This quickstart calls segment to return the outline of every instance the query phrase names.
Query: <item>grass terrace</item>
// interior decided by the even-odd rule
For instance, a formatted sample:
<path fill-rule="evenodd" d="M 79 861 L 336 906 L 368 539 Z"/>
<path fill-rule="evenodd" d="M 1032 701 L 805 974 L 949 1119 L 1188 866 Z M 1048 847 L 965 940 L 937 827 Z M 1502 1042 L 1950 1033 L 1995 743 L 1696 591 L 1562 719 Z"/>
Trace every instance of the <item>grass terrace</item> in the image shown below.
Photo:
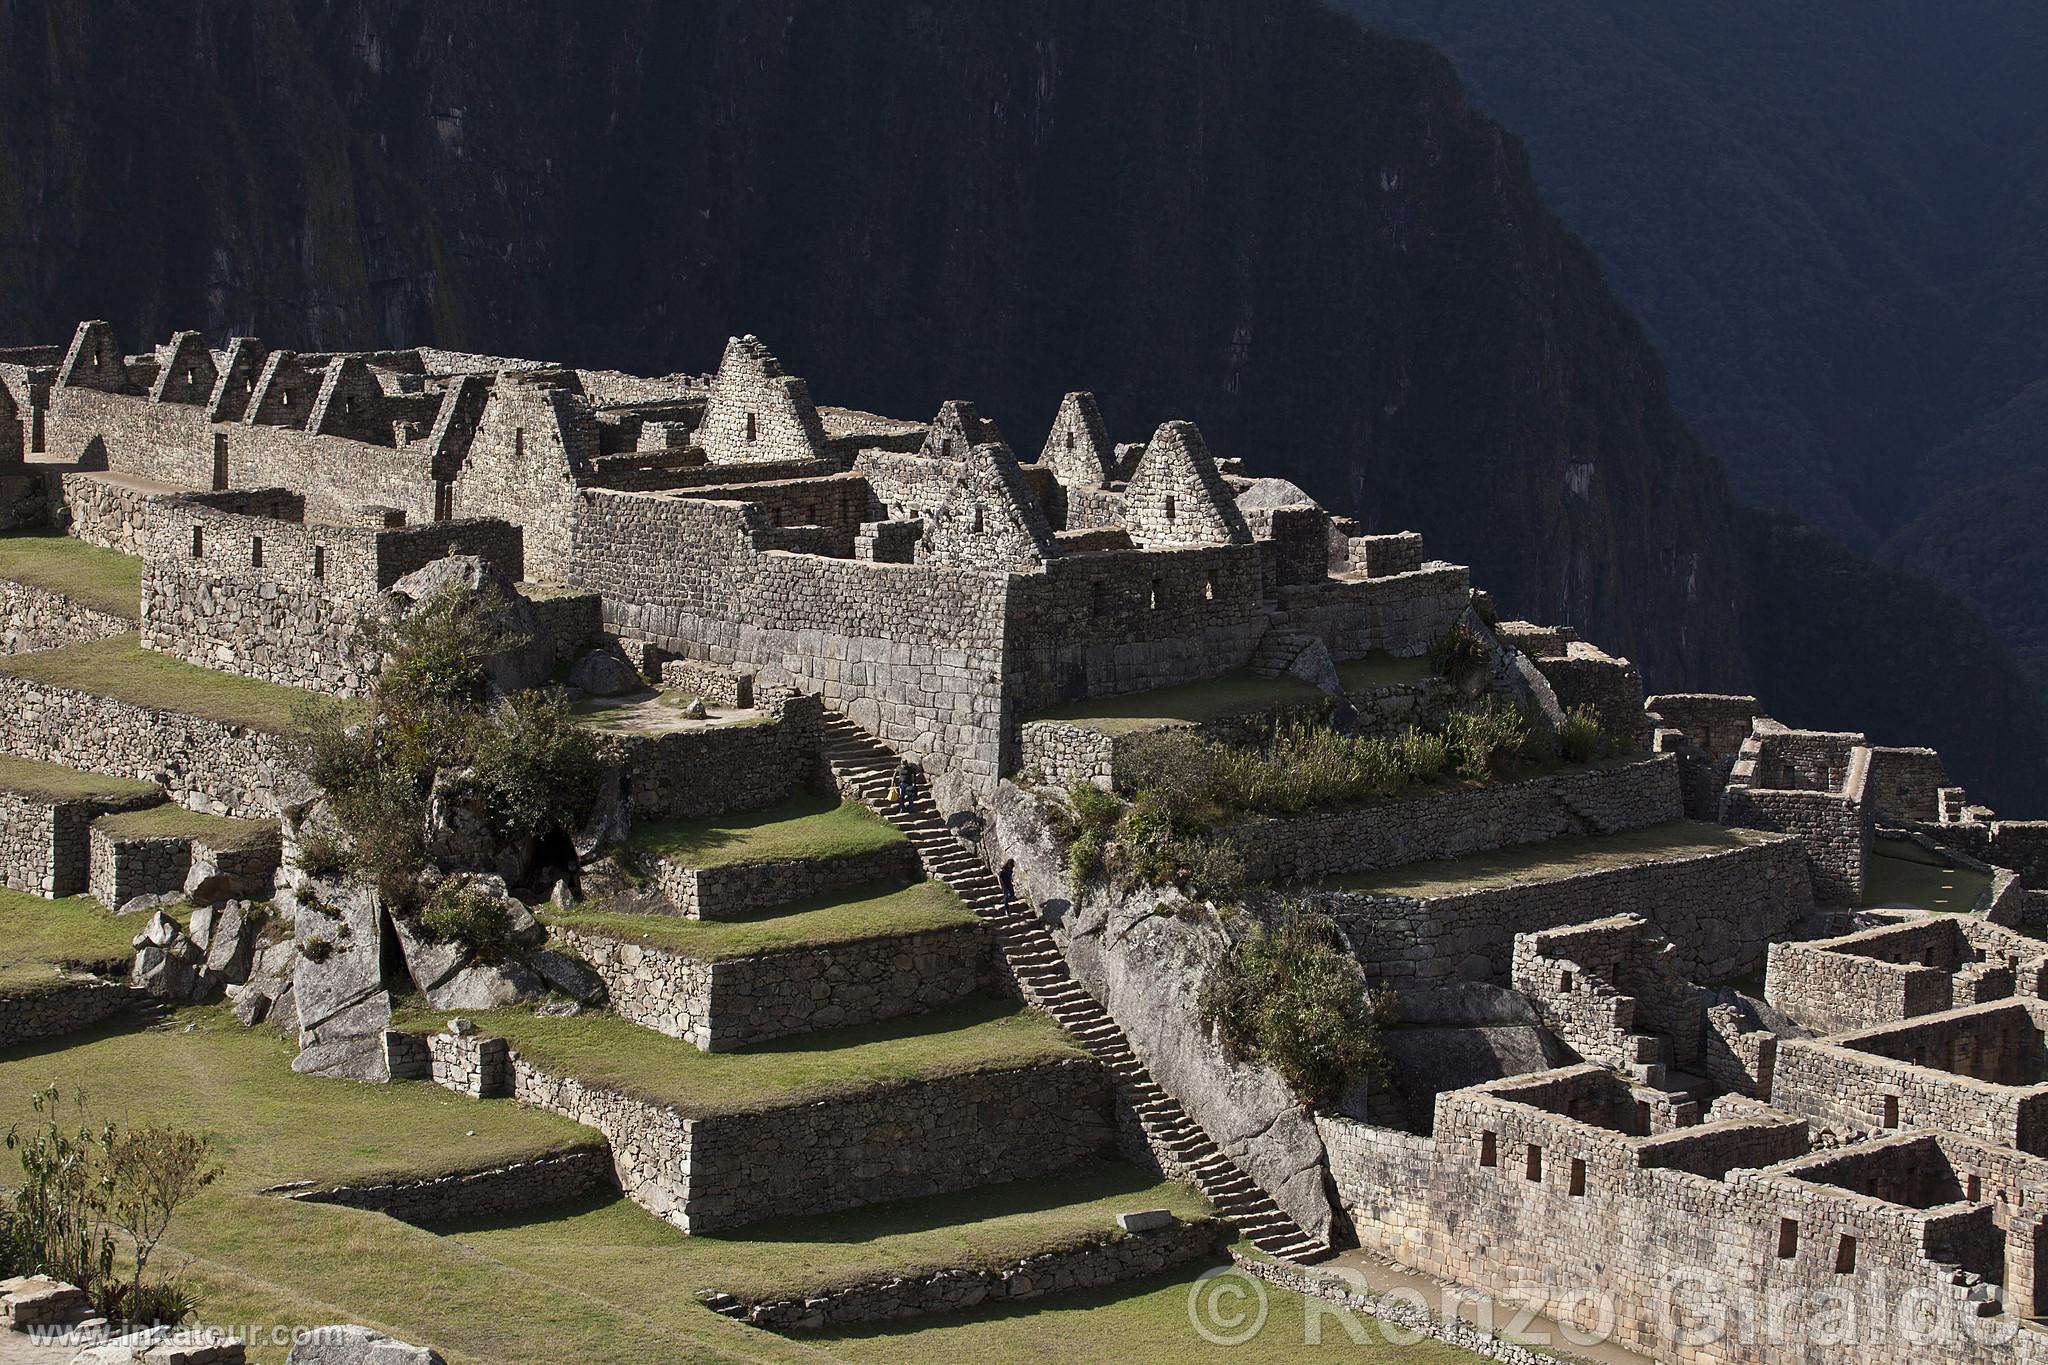
<path fill-rule="evenodd" d="M 1323 889 L 1425 899 L 1520 884 L 1539 883 L 1592 872 L 1613 871 L 1665 859 L 1725 852 L 1753 845 L 1770 836 L 1692 821 L 1679 821 L 1614 835 L 1573 836 L 1457 858 L 1418 863 L 1329 879 Z"/>
<path fill-rule="evenodd" d="M 604 1012 L 586 1012 L 570 1018 L 544 1018 L 524 1008 L 469 1013 L 480 1033 L 503 1036 L 538 1067 L 662 1105 L 689 1117 L 764 1110 L 866 1089 L 885 1082 L 962 1075 L 1058 1061 L 1086 1055 L 1050 1019 L 993 997 L 977 997 L 945 1009 L 879 1023 L 799 1035 L 736 1052 L 707 1053 Z M 441 1027 L 449 1015 L 410 1015 L 398 1026 L 427 1032 Z"/>
<path fill-rule="evenodd" d="M 198 667 L 164 654 L 143 650 L 135 633 L 0 660 L 0 674 L 152 708 L 283 734 L 290 728 L 292 707 L 311 694 L 286 686 Z"/>
<path fill-rule="evenodd" d="M 571 714 L 579 723 L 604 731 L 623 734 L 661 734 L 683 729 L 732 728 L 773 723 L 773 718 L 755 708 L 737 709 L 707 705 L 704 719 L 691 719 L 681 713 L 697 696 L 681 689 L 656 693 L 646 692 L 615 698 L 585 700 L 572 705 Z"/>
<path fill-rule="evenodd" d="M 1991 877 L 1906 839 L 1879 838 L 1874 841 L 1866 881 L 1864 905 L 1870 907 L 1915 907 L 1935 912 L 1971 913 L 1991 890 Z"/>
<path fill-rule="evenodd" d="M 1427 655 L 1403 657 L 1376 650 L 1361 658 L 1338 663 L 1336 667 L 1341 687 L 1348 693 L 1387 686 L 1419 686 L 1435 676 Z"/>
<path fill-rule="evenodd" d="M 0 578 L 63 595 L 89 608 L 131 620 L 139 619 L 141 559 L 89 544 L 64 534 L 50 531 L 0 534 Z"/>
<path fill-rule="evenodd" d="M 162 797 L 161 788 L 154 784 L 93 773 L 31 759 L 0 755 L 0 791 L 44 802 L 95 800 L 126 802 Z"/>
<path fill-rule="evenodd" d="M 275 821 L 227 818 L 188 810 L 171 803 L 140 810 L 102 816 L 93 825 L 111 836 L 122 839 L 159 838 L 184 838 L 202 842 L 216 849 L 245 849 L 276 842 L 280 835 Z"/>
<path fill-rule="evenodd" d="M 801 794 L 762 810 L 699 819 L 662 822 L 634 832 L 631 846 L 693 868 L 783 860 L 816 861 L 868 853 L 906 842 L 904 835 L 859 802 L 844 800 L 835 792 Z"/>
<path fill-rule="evenodd" d="M 784 905 L 737 920 L 703 921 L 667 916 L 591 913 L 550 914 L 546 923 L 706 960 L 727 959 L 949 929 L 976 922 L 976 916 L 942 883 L 928 881 L 901 888 L 871 888 Z"/>
<path fill-rule="evenodd" d="M 131 941 L 148 919 L 147 911 L 118 915 L 104 909 L 97 900 L 84 896 L 53 900 L 0 887 L 0 991 L 30 989 L 54 980 L 59 967 L 112 971 L 123 970 L 133 955 Z"/>
<path fill-rule="evenodd" d="M 625 1201 L 531 1211 L 524 1222 L 418 1229 L 373 1213 L 278 1199 L 258 1191 L 289 1180 L 329 1183 L 469 1168 L 574 1148 L 595 1139 L 590 1131 L 523 1105 L 469 1100 L 422 1081 L 379 1087 L 292 1074 L 290 1043 L 268 1029 L 243 1030 L 220 1008 L 182 1010 L 162 1027 L 128 1033 L 113 1025 L 0 1053 L 0 1128 L 29 1117 L 28 1094 L 53 1081 L 69 1095 L 85 1089 L 96 1113 L 169 1123 L 214 1135 L 226 1175 L 181 1214 L 159 1256 L 198 1292 L 205 1322 L 282 1325 L 351 1321 L 439 1349 L 453 1365 L 643 1365 L 647 1362 L 952 1361 L 1031 1362 L 1065 1359 L 1251 1365 L 1312 1360 L 1433 1365 L 1478 1359 L 1446 1347 L 1390 1348 L 1371 1327 L 1362 1346 L 1320 1308 L 1324 1346 L 1303 1347 L 1310 1312 L 1300 1297 L 1271 1289 L 1268 1328 L 1244 1346 L 1217 1347 L 1196 1336 L 1186 1314 L 1195 1266 L 1133 1284 L 796 1340 L 751 1330 L 704 1310 L 691 1292 L 701 1284 L 741 1288 L 860 1276 L 877 1264 L 922 1265 L 957 1256 L 1003 1258 L 1029 1241 L 1056 1241 L 1121 1209 L 1164 1206 L 1187 1215 L 1198 1210 L 1192 1194 L 1113 1167 L 1085 1168 L 1032 1181 L 816 1218 L 763 1223 L 736 1235 L 686 1237 Z M 281 1365 L 288 1347 L 260 1332 L 249 1354 L 260 1365 Z"/>
<path fill-rule="evenodd" d="M 519 1215 L 436 1227 L 492 1258 L 553 1280 L 586 1277 L 609 1294 L 658 1298 L 710 1288 L 754 1299 L 817 1292 L 873 1278 L 927 1273 L 952 1266 L 992 1267 L 1033 1254 L 1082 1244 L 1114 1230 L 1116 1212 L 1161 1207 L 1192 1221 L 1210 1213 L 1200 1195 L 1187 1185 L 1157 1180 L 1122 1162 L 1101 1161 L 1048 1176 L 822 1215 L 769 1220 L 733 1232 L 677 1236 L 673 1229 L 621 1197 L 582 1205 L 541 1223 Z"/>
<path fill-rule="evenodd" d="M 1320 690 L 1295 678 L 1265 678 L 1244 669 L 1202 681 L 1118 696 L 1096 698 L 1053 707 L 1028 718 L 1035 721 L 1059 721 L 1114 735 L 1177 725 L 1199 724 L 1250 713 L 1297 707 L 1319 707 L 1326 700 Z"/>

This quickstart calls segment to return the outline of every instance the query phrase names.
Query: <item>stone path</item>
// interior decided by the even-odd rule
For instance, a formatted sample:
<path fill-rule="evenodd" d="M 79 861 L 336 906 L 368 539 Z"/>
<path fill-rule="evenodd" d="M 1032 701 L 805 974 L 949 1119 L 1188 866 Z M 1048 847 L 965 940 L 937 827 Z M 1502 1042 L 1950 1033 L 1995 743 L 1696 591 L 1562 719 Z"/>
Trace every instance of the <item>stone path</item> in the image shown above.
<path fill-rule="evenodd" d="M 1050 931 L 1022 904 L 1005 914 L 998 879 L 977 854 L 949 830 L 927 791 L 921 791 L 907 812 L 899 815 L 886 798 L 900 757 L 841 716 L 827 710 L 823 728 L 825 757 L 839 783 L 907 835 L 930 876 L 947 884 L 984 922 L 1028 1003 L 1047 1012 L 1111 1071 L 1128 1095 L 1151 1144 L 1181 1166 L 1218 1212 L 1264 1253 L 1303 1264 L 1329 1256 L 1332 1247 L 1306 1233 L 1209 1138 L 1170 1094 L 1155 1082 L 1110 1014 L 1073 979 Z"/>

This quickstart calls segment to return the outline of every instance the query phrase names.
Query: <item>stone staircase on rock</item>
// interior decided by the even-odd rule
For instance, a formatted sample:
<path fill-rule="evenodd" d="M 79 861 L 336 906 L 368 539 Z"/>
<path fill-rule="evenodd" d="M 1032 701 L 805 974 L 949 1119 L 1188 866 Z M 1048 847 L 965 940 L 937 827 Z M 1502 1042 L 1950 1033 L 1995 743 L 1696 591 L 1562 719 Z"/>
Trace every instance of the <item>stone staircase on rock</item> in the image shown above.
<path fill-rule="evenodd" d="M 1154 1080 L 1109 1012 L 1074 980 L 1050 931 L 1022 904 L 1005 911 L 999 881 L 978 855 L 949 830 L 927 790 L 922 789 L 900 814 L 887 798 L 900 757 L 841 715 L 827 711 L 822 735 L 826 760 L 841 788 L 875 809 L 909 838 L 930 876 L 947 884 L 990 928 L 992 941 L 1026 1002 L 1045 1011 L 1108 1068 L 1125 1094 L 1154 1151 L 1164 1154 L 1192 1180 L 1213 1206 L 1262 1252 L 1303 1264 L 1327 1258 L 1334 1248 L 1307 1233 L 1214 1144 L 1177 1101 Z"/>

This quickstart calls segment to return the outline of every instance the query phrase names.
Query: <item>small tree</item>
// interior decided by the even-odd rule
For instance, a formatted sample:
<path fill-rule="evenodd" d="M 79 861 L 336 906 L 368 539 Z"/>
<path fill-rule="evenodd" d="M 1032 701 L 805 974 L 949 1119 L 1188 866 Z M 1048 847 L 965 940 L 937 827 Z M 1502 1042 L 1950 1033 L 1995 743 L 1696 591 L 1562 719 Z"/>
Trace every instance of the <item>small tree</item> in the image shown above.
<path fill-rule="evenodd" d="M 108 1128 L 102 1145 L 101 1160 L 111 1222 L 127 1235 L 133 1252 L 133 1272 L 129 1282 L 128 1308 L 132 1320 L 143 1316 L 145 1299 L 144 1278 L 148 1263 L 179 1209 L 223 1174 L 223 1168 L 211 1161 L 212 1138 L 154 1124 L 127 1130 Z"/>
<path fill-rule="evenodd" d="M 8 1130 L 5 1147 L 17 1155 L 23 1180 L 15 1195 L 10 1228 L 17 1262 L 26 1273 L 44 1274 L 90 1291 L 110 1275 L 115 1251 L 107 1216 L 107 1196 L 97 1158 L 111 1134 L 110 1127 L 95 1131 L 84 1119 L 82 1094 L 73 1101 L 79 1112 L 75 1128 L 61 1117 L 64 1106 L 58 1087 L 51 1085 L 30 1096 L 37 1121 L 26 1129 L 18 1123 Z"/>

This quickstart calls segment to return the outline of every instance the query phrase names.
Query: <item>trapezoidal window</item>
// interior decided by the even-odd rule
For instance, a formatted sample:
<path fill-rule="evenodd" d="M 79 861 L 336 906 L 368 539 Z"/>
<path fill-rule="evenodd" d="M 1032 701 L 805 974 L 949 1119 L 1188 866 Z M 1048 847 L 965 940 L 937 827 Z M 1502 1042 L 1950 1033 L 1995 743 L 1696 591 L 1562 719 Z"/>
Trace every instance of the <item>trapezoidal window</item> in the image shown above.
<path fill-rule="evenodd" d="M 745 441 L 749 443 L 756 442 L 758 433 L 757 416 L 754 412 L 745 413 L 744 436 Z"/>
<path fill-rule="evenodd" d="M 1543 1157 L 1542 1148 L 1535 1144 L 1529 1144 L 1526 1151 L 1525 1176 L 1528 1181 L 1539 1182 L 1543 1179 Z"/>
<path fill-rule="evenodd" d="M 524 427 L 516 427 L 514 434 L 514 449 L 515 457 L 524 457 Z"/>
<path fill-rule="evenodd" d="M 1564 994 L 1572 993 L 1574 989 L 1574 980 L 1571 971 L 1560 972 L 1559 987 L 1559 993 Z"/>
<path fill-rule="evenodd" d="M 1175 520 L 1177 511 L 1176 496 L 1170 493 L 1165 496 L 1164 505 L 1164 515 L 1169 522 Z"/>
<path fill-rule="evenodd" d="M 1899 1127 L 1900 1116 L 1899 1112 L 1900 1098 L 1895 1095 L 1884 1095 L 1882 1099 L 1883 1122 L 1882 1126 L 1888 1129 L 1895 1129 Z"/>
<path fill-rule="evenodd" d="M 1497 1134 L 1491 1130 L 1486 1130 L 1481 1133 L 1479 1166 L 1489 1168 L 1497 1166 Z"/>
<path fill-rule="evenodd" d="M 979 534 L 984 532 L 985 526 L 985 510 L 984 506 L 977 504 L 974 510 L 972 529 L 974 533 Z"/>
<path fill-rule="evenodd" d="M 313 576 L 316 581 L 324 580 L 326 575 L 326 557 L 324 547 L 316 545 L 313 550 L 312 571 Z"/>
<path fill-rule="evenodd" d="M 1218 587 L 1216 573 L 1212 570 L 1206 574 L 1204 589 L 1204 601 L 1216 601 L 1218 594 Z"/>
<path fill-rule="evenodd" d="M 1576 1197 L 1584 1197 L 1586 1182 L 1586 1169 L 1584 1159 L 1572 1158 L 1569 1167 L 1569 1195 Z"/>
<path fill-rule="evenodd" d="M 281 406 L 290 407 L 292 400 L 292 395 L 290 389 L 284 389 L 280 391 L 279 399 Z"/>
<path fill-rule="evenodd" d="M 264 549 L 263 540 L 260 536 L 251 538 L 251 567 L 262 568 L 264 561 Z"/>
<path fill-rule="evenodd" d="M 1106 614 L 1106 590 L 1104 582 L 1100 580 L 1093 580 L 1090 584 L 1090 615 L 1095 618 L 1099 618 Z"/>
<path fill-rule="evenodd" d="M 1849 1274 L 1855 1270 L 1857 1248 L 1856 1237 L 1843 1233 L 1838 1242 L 1836 1252 L 1834 1269 L 1836 1274 Z"/>
<path fill-rule="evenodd" d="M 1166 589 L 1162 579 L 1153 579 L 1151 582 L 1149 600 L 1151 609 L 1156 611 L 1164 608 L 1166 604 Z"/>
<path fill-rule="evenodd" d="M 1797 1255 L 1799 1236 L 1799 1223 L 1795 1218 L 1782 1217 L 1779 1222 L 1779 1229 L 1777 1255 L 1778 1259 L 1793 1259 Z"/>
<path fill-rule="evenodd" d="M 194 525 L 191 532 L 191 557 L 196 560 L 203 558 L 204 548 L 204 539 L 203 528 Z"/>

